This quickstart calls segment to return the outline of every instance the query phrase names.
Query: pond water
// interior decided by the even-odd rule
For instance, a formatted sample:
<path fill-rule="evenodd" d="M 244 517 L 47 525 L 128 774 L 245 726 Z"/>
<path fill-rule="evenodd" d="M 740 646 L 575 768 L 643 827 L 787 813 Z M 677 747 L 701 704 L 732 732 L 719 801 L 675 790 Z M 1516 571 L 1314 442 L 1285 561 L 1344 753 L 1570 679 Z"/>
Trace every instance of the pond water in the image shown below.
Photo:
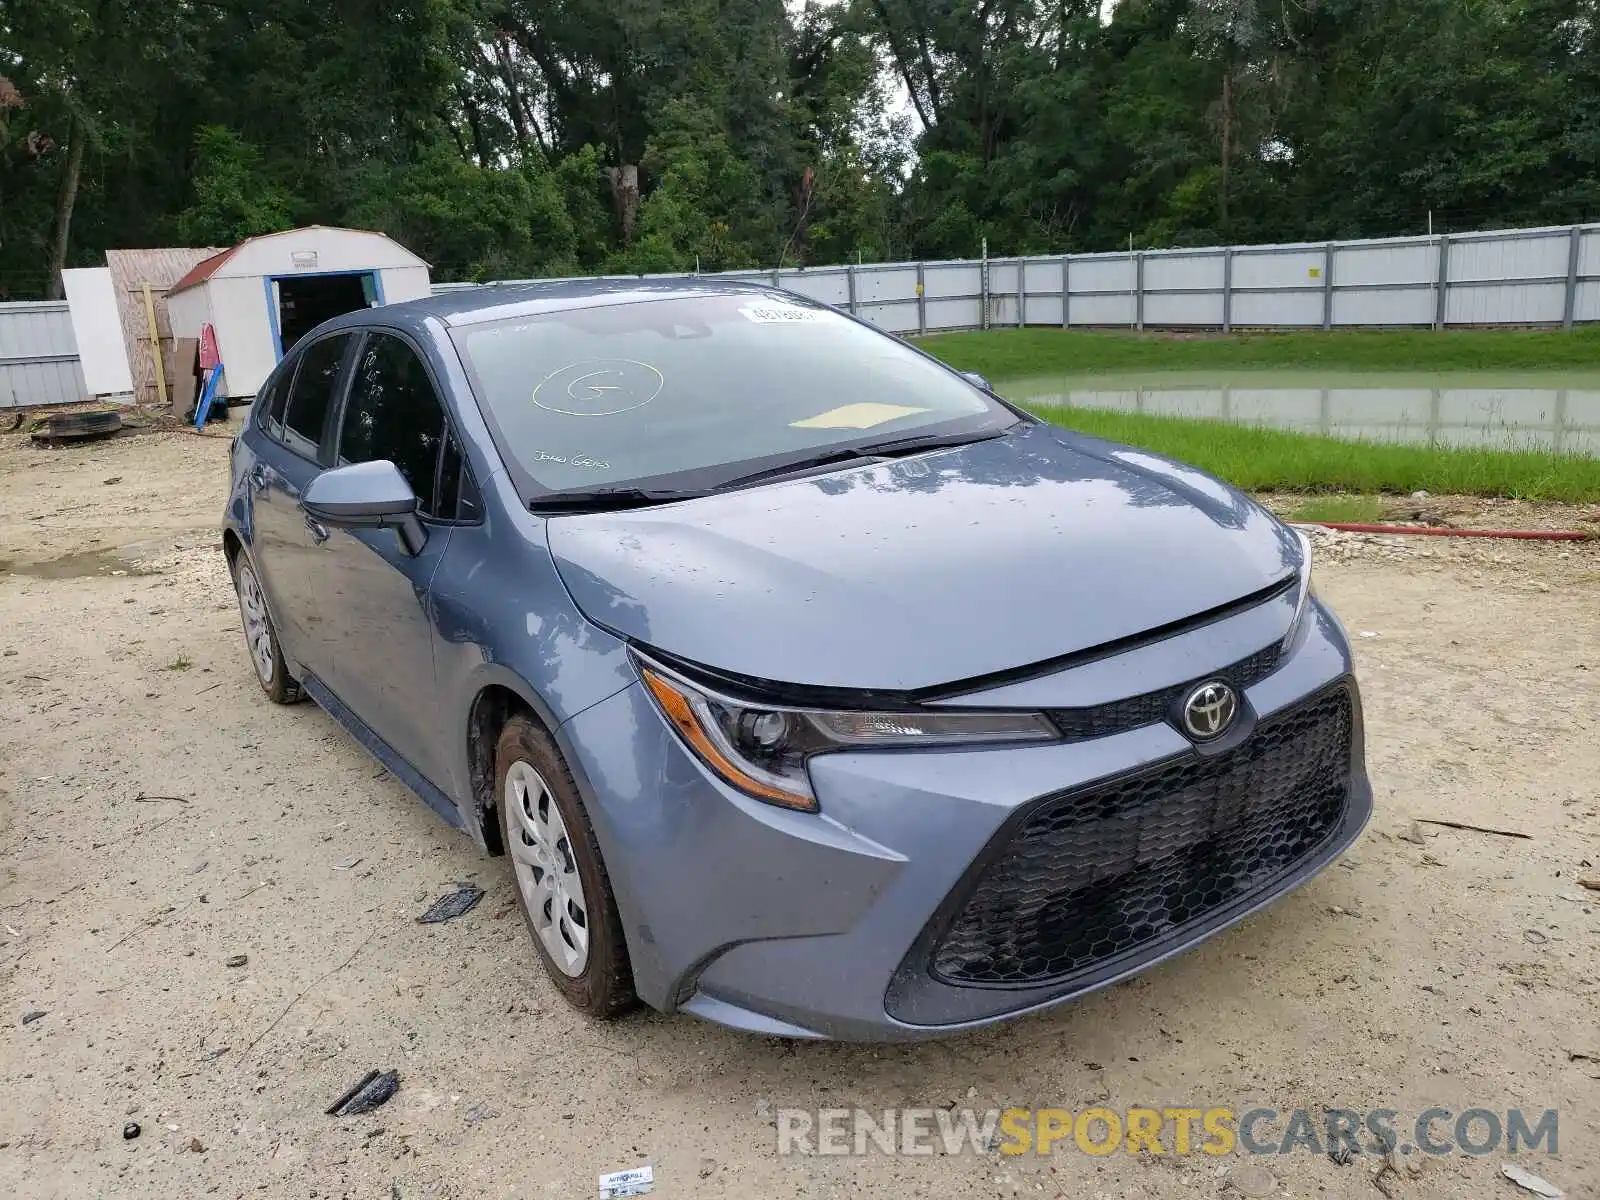
<path fill-rule="evenodd" d="M 1392 372 L 1269 371 L 1109 373 L 1039 377 L 996 382 L 999 393 L 1022 405 L 1057 405 L 1211 419 L 1356 439 L 1551 451 L 1600 457 L 1600 373 L 1520 372 L 1398 373 Z"/>

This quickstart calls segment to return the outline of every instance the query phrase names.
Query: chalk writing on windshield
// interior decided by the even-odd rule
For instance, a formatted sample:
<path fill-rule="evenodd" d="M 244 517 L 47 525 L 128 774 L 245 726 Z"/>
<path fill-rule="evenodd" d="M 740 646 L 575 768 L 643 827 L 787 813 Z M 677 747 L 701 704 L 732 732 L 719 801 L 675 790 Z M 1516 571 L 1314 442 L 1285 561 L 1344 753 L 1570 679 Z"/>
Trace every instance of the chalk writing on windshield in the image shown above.
<path fill-rule="evenodd" d="M 596 359 L 571 363 L 550 373 L 535 387 L 532 398 L 535 405 L 549 412 L 578 417 L 610 416 L 635 410 L 653 401 L 664 386 L 664 377 L 658 369 L 646 363 L 623 359 Z"/>
<path fill-rule="evenodd" d="M 610 470 L 610 462 L 581 453 L 567 455 L 550 453 L 543 450 L 534 450 L 529 458 L 536 463 L 552 463 L 569 466 L 578 469 Z"/>

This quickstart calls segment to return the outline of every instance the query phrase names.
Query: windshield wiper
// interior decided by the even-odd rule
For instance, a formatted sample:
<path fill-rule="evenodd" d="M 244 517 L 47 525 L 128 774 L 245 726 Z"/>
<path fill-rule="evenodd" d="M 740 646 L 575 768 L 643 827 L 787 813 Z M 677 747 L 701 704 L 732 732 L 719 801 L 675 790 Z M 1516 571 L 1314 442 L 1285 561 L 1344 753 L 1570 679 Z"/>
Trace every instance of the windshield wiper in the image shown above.
<path fill-rule="evenodd" d="M 529 502 L 530 511 L 542 513 L 592 512 L 622 510 L 655 506 L 709 495 L 705 490 L 655 490 L 632 487 L 610 487 L 588 490 L 557 491 L 535 498 Z"/>
<path fill-rule="evenodd" d="M 1007 434 L 1014 426 L 1009 425 L 1004 428 L 944 435 L 912 435 L 870 444 L 823 451 L 755 472 L 719 482 L 716 491 L 730 490 L 831 466 L 859 461 L 879 460 L 910 455 L 930 450 L 986 441 Z"/>

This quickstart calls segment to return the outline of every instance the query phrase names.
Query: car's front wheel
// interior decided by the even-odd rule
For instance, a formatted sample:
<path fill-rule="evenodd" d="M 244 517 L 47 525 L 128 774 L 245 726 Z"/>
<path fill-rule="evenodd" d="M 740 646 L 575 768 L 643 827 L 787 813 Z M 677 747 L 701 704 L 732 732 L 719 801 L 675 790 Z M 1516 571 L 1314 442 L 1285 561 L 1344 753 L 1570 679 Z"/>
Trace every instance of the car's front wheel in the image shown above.
<path fill-rule="evenodd" d="M 244 550 L 240 549 L 233 559 L 232 568 L 248 650 L 262 689 L 274 703 L 293 704 L 304 698 L 298 683 L 289 675 L 253 564 Z"/>
<path fill-rule="evenodd" d="M 524 715 L 510 719 L 499 738 L 496 753 L 497 794 L 503 840 L 513 868 L 519 904 L 548 976 L 570 1004 L 594 1018 L 611 1018 L 637 1003 L 620 917 L 592 828 L 568 768 L 550 736 Z"/>

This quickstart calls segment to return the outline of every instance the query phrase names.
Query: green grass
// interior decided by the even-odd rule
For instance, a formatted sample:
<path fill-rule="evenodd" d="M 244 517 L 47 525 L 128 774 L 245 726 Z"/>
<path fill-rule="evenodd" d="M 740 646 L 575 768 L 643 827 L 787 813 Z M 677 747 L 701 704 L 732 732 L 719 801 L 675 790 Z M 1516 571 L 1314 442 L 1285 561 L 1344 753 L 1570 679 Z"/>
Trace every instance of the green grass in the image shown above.
<path fill-rule="evenodd" d="M 1193 464 L 1248 491 L 1408 493 L 1422 489 L 1437 494 L 1463 494 L 1584 503 L 1600 502 L 1600 460 L 1535 451 L 1437 447 L 1349 440 L 1206 420 L 1076 408 L 1029 406 L 1046 420 L 1090 435 L 1137 446 Z"/>
<path fill-rule="evenodd" d="M 1299 503 L 1290 515 L 1290 520 L 1318 523 L 1374 523 L 1380 521 L 1384 513 L 1384 502 L 1380 497 L 1368 495 L 1329 495 L 1309 498 Z"/>
<path fill-rule="evenodd" d="M 192 665 L 192 661 L 184 654 L 180 653 L 175 659 L 166 666 L 166 670 L 177 671 L 186 671 L 190 669 Z"/>
<path fill-rule="evenodd" d="M 1563 370 L 1600 368 L 1600 325 L 1567 330 L 1350 331 L 1211 334 L 1178 337 L 1168 334 L 1076 331 L 1036 328 L 943 334 L 921 338 L 918 345 L 960 369 L 980 372 L 995 382 L 1029 376 L 1103 371 L 1250 368 L 1319 368 L 1396 371 Z"/>

